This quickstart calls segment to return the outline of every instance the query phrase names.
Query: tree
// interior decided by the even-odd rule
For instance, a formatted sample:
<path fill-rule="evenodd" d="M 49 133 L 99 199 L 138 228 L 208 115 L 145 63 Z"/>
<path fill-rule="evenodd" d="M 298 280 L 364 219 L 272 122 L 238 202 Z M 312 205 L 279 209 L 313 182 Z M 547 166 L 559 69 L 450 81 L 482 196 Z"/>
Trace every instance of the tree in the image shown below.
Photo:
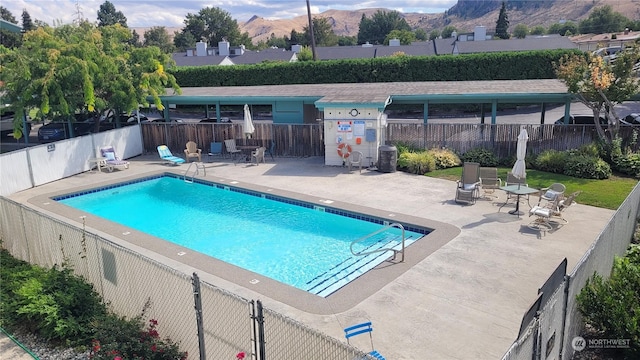
<path fill-rule="evenodd" d="M 165 27 L 163 26 L 156 26 L 151 28 L 144 33 L 144 46 L 156 46 L 161 49 L 165 53 L 172 53 L 174 50 L 174 46 L 170 41 L 169 36 Z"/>
<path fill-rule="evenodd" d="M 425 30 L 421 28 L 417 29 L 414 32 L 416 40 L 421 41 L 426 41 L 428 38 L 428 36 Z"/>
<path fill-rule="evenodd" d="M 311 49 L 309 46 L 305 46 L 300 49 L 300 50 L 297 55 L 297 59 L 302 62 L 307 61 L 312 61 L 313 59 L 313 54 Z"/>
<path fill-rule="evenodd" d="M 164 69 L 172 63 L 169 55 L 161 53 L 158 47 L 131 48 L 127 43 L 132 33 L 120 25 L 97 27 L 87 22 L 83 22 L 78 25 L 65 25 L 54 28 L 42 27 L 24 34 L 23 46 L 15 50 L 0 54 L 0 63 L 4 64 L 0 77 L 4 83 L 5 101 L 14 105 L 17 120 L 22 118 L 25 110 L 37 109 L 38 117 L 63 118 L 73 122 L 74 114 L 100 112 L 109 109 L 130 112 L 137 109 L 139 105 L 148 106 L 150 97 L 159 110 L 163 108 L 159 95 L 163 94 L 166 88 L 173 88 L 175 92 L 180 92 L 174 77 Z"/>
<path fill-rule="evenodd" d="M 440 37 L 440 31 L 436 29 L 433 29 L 429 34 L 428 39 L 430 40 L 434 40 Z"/>
<path fill-rule="evenodd" d="M 628 100 L 640 90 L 640 86 L 637 80 L 637 72 L 633 69 L 635 64 L 640 60 L 640 51 L 636 46 L 629 50 L 619 53 L 612 64 L 604 61 L 603 57 L 597 56 L 572 55 L 563 57 L 555 66 L 557 77 L 566 84 L 570 93 L 575 94 L 576 98 L 592 110 L 597 131 L 601 139 L 610 144 L 617 136 L 620 124 L 614 106 Z M 598 119 L 602 113 L 608 121 L 608 132 L 604 130 Z"/>
<path fill-rule="evenodd" d="M 557 23 L 553 24 L 548 28 L 547 33 L 550 34 L 558 34 L 562 36 L 568 36 L 568 34 L 577 34 L 578 32 L 578 26 L 574 23 L 570 21 L 568 21 L 563 24 Z"/>
<path fill-rule="evenodd" d="M 411 31 L 410 27 L 406 21 L 399 12 L 395 11 L 388 12 L 379 10 L 373 14 L 371 19 L 367 19 L 363 13 L 359 26 L 358 39 L 358 43 L 362 44 L 368 42 L 372 44 L 383 44 L 386 36 L 393 30 L 404 30 Z"/>
<path fill-rule="evenodd" d="M 280 37 L 282 38 L 277 38 L 273 32 L 268 40 L 267 39 L 266 46 L 269 47 L 274 47 L 284 49 L 286 49 L 288 45 L 288 40 L 286 36 Z"/>
<path fill-rule="evenodd" d="M 519 39 L 524 39 L 528 35 L 529 31 L 528 27 L 526 25 L 522 24 L 519 24 L 514 27 L 513 36 Z"/>
<path fill-rule="evenodd" d="M 453 33 L 453 32 L 457 32 L 457 28 L 451 25 L 447 25 L 449 26 L 445 26 L 441 33 L 442 38 L 448 38 L 452 37 Z"/>
<path fill-rule="evenodd" d="M 496 31 L 495 35 L 501 39 L 509 39 L 509 35 L 508 31 L 509 23 L 508 16 L 506 10 L 506 3 L 502 1 L 502 5 L 500 10 L 498 19 L 496 23 Z"/>
<path fill-rule="evenodd" d="M 334 46 L 338 44 L 338 39 L 333 31 L 332 27 L 327 18 L 319 17 L 314 17 L 312 20 L 316 44 L 318 46 Z M 304 35 L 306 44 L 310 44 L 311 42 L 310 34 L 308 25 L 303 27 Z"/>
<path fill-rule="evenodd" d="M 195 47 L 196 43 L 196 39 L 191 32 L 185 31 L 180 32 L 176 31 L 174 34 L 174 45 L 177 51 L 186 51 L 186 49 Z"/>
<path fill-rule="evenodd" d="M 341 46 L 353 46 L 357 45 L 357 37 L 353 36 L 338 36 L 338 45 Z"/>
<path fill-rule="evenodd" d="M 115 6 L 109 1 L 105 1 L 100 7 L 97 13 L 98 26 L 108 26 L 118 24 L 126 28 L 127 26 L 127 19 L 121 11 L 116 11 Z"/>
<path fill-rule="evenodd" d="M 597 34 L 608 33 L 614 33 L 623 31 L 627 22 L 630 21 L 626 17 L 619 13 L 613 11 L 611 5 L 606 5 L 599 8 L 594 9 L 588 17 L 587 19 L 580 21 L 578 26 L 580 33 L 584 34 L 593 33 Z"/>
<path fill-rule="evenodd" d="M 225 10 L 215 7 L 207 7 L 202 9 L 196 14 L 188 13 L 184 22 L 185 26 L 182 30 L 183 34 L 190 33 L 195 41 L 201 40 L 205 42 L 210 46 L 217 47 L 219 42 L 225 40 L 234 45 L 244 44 L 246 46 L 251 44 L 243 43 L 248 37 L 248 33 L 244 40 L 236 20 L 232 19 L 231 15 Z M 175 47 L 180 47 L 177 43 Z"/>
<path fill-rule="evenodd" d="M 392 39 L 399 39 L 402 46 L 403 45 L 409 45 L 416 40 L 414 32 L 405 30 L 393 30 L 385 37 L 384 42 L 385 45 L 389 45 L 389 41 Z"/>
<path fill-rule="evenodd" d="M 532 35 L 543 35 L 546 33 L 546 29 L 543 26 L 539 25 L 534 27 L 528 32 Z"/>
<path fill-rule="evenodd" d="M 21 37 L 19 33 L 15 33 L 3 28 L 4 29 L 0 29 L 0 45 L 4 46 L 7 48 L 12 48 L 16 47 L 20 45 Z M 0 17 L 1 19 L 14 24 L 18 23 L 14 16 L 9 10 L 2 6 L 0 6 Z"/>
<path fill-rule="evenodd" d="M 22 26 L 23 32 L 25 32 L 30 31 L 35 29 L 35 26 L 29 14 L 26 10 L 23 10 L 22 15 Z"/>

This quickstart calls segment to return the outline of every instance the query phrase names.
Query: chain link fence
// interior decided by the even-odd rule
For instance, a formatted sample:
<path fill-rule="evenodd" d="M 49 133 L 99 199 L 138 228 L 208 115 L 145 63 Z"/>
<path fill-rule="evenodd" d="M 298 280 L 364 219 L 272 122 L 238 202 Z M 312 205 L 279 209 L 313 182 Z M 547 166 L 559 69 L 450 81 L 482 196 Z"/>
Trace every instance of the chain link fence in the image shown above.
<path fill-rule="evenodd" d="M 530 309 L 529 313 L 533 310 L 536 314 L 529 326 L 528 331 L 521 335 L 503 357 L 503 360 L 524 359 L 571 359 L 576 351 L 572 345 L 573 339 L 581 334 L 584 324 L 575 299 L 590 277 L 596 272 L 605 279 L 609 277 L 615 257 L 624 255 L 633 237 L 640 214 L 640 182 L 633 190 L 612 217 L 591 246 L 576 265 L 570 274 L 565 275 L 563 281 L 554 289 L 549 289 L 552 293 L 544 304 L 539 304 L 540 310 Z M 531 341 L 529 330 L 537 334 L 538 341 Z"/>
<path fill-rule="evenodd" d="M 142 314 L 144 308 L 146 318 L 158 320 L 157 329 L 161 335 L 179 343 L 181 350 L 189 352 L 189 359 L 199 359 L 198 353 L 206 353 L 206 359 L 235 359 L 238 352 L 244 352 L 256 360 L 301 358 L 310 360 L 333 359 L 365 359 L 369 356 L 359 350 L 285 316 L 264 308 L 264 318 L 255 315 L 254 302 L 204 282 L 200 282 L 200 296 L 202 307 L 202 333 L 198 334 L 198 325 L 194 308 L 194 289 L 192 277 L 146 257 L 77 226 L 72 225 L 0 196 L 0 238 L 3 247 L 15 257 L 46 268 L 57 266 L 70 266 L 76 274 L 89 281 L 115 314 L 131 318 Z M 200 348 L 199 335 L 204 339 L 204 349 Z"/>

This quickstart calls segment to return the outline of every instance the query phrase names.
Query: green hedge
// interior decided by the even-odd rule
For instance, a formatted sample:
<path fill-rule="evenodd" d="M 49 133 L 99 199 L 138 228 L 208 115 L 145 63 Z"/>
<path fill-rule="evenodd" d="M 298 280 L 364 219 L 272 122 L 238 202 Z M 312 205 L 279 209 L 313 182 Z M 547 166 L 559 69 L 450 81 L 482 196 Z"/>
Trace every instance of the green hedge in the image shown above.
<path fill-rule="evenodd" d="M 578 50 L 546 50 L 540 51 L 483 53 L 463 55 L 419 56 L 401 56 L 367 59 L 354 59 L 284 63 L 276 63 L 272 62 L 252 65 L 183 67 L 176 67 L 169 70 L 174 76 L 181 87 L 253 86 L 261 85 L 343 83 L 405 82 L 426 81 L 516 80 L 529 79 L 546 79 L 555 78 L 553 64 L 566 54 L 584 54 Z"/>

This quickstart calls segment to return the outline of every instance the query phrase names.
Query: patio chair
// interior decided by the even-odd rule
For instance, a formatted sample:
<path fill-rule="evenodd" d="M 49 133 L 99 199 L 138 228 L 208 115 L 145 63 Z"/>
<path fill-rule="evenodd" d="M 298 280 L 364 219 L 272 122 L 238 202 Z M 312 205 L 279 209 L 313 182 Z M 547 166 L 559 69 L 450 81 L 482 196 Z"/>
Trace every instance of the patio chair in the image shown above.
<path fill-rule="evenodd" d="M 480 167 L 480 177 L 481 187 L 485 198 L 489 198 L 498 197 L 494 194 L 497 188 L 498 190 L 502 185 L 502 180 L 498 176 L 498 172 L 497 168 L 493 167 Z"/>
<path fill-rule="evenodd" d="M 119 158 L 113 146 L 104 146 L 99 148 L 98 155 L 105 159 L 102 165 L 104 166 L 111 172 L 116 168 L 121 168 L 128 169 L 130 163 Z"/>
<path fill-rule="evenodd" d="M 368 333 L 370 338 L 371 346 L 372 350 L 368 354 L 376 359 L 381 360 L 386 360 L 378 351 L 376 351 L 373 344 L 372 333 L 373 330 L 371 322 L 365 322 L 360 324 L 359 324 L 348 327 L 344 329 L 345 335 L 346 340 L 347 338 L 347 342 L 350 346 L 349 340 L 353 337 L 359 335 Z"/>
<path fill-rule="evenodd" d="M 208 154 L 211 158 L 211 156 L 215 156 L 217 155 L 222 156 L 222 143 L 220 142 L 211 142 L 210 145 L 210 150 Z"/>
<path fill-rule="evenodd" d="M 264 147 L 260 147 L 255 150 L 256 151 L 251 152 L 251 160 L 252 164 L 255 158 L 255 161 L 256 165 L 258 165 L 261 160 L 264 164 L 265 162 L 265 154 L 266 148 Z"/>
<path fill-rule="evenodd" d="M 477 198 L 478 198 L 480 182 L 479 173 L 479 163 L 471 162 L 465 162 L 463 165 L 462 175 L 461 180 L 457 181 L 457 186 L 455 200 L 456 203 L 460 203 L 475 204 Z"/>
<path fill-rule="evenodd" d="M 178 165 L 185 162 L 185 160 L 179 157 L 174 156 L 166 145 L 161 145 L 157 147 L 157 150 L 161 159 L 165 161 L 165 163 L 174 165 Z"/>
<path fill-rule="evenodd" d="M 566 189 L 565 185 L 558 183 L 554 183 L 546 188 L 541 188 L 539 198 L 538 205 L 540 205 L 542 200 L 549 202 L 554 202 L 558 197 L 558 200 L 562 200 L 564 197 L 564 193 Z"/>
<path fill-rule="evenodd" d="M 578 191 L 573 193 L 565 199 L 561 199 L 557 195 L 554 200 L 547 206 L 535 205 L 529 212 L 529 216 L 536 216 L 536 219 L 531 222 L 528 227 L 534 230 L 541 231 L 548 231 L 553 229 L 554 225 L 559 226 L 569 223 L 563 216 L 564 210 L 573 204 L 576 197 L 581 193 Z"/>
<path fill-rule="evenodd" d="M 235 139 L 226 139 L 228 140 L 224 140 L 226 152 L 230 154 L 233 160 L 236 156 L 241 153 L 241 150 L 237 149 Z"/>
<path fill-rule="evenodd" d="M 198 148 L 196 143 L 192 141 L 190 141 L 186 143 L 186 147 L 184 151 L 185 155 L 187 161 L 192 158 L 197 158 L 199 163 L 200 161 L 201 163 L 201 154 L 202 150 Z"/>
<path fill-rule="evenodd" d="M 352 171 L 352 167 L 357 165 L 359 169 L 359 173 L 361 173 L 363 160 L 364 160 L 364 155 L 359 151 L 353 151 L 350 156 L 347 160 L 350 173 Z"/>

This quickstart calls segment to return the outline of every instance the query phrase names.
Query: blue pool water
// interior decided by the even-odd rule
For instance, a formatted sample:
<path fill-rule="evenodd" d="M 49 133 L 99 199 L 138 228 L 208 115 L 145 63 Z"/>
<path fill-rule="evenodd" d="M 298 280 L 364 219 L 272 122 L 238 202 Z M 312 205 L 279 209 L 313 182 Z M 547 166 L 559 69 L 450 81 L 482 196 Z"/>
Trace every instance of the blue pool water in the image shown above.
<path fill-rule="evenodd" d="M 354 256 L 350 250 L 351 242 L 381 229 L 386 222 L 382 219 L 284 198 L 223 185 L 200 181 L 190 183 L 171 175 L 165 175 L 81 193 L 62 196 L 53 199 L 67 205 L 127 226 L 304 290 L 325 297 L 390 257 L 392 252 L 383 252 L 362 256 Z M 398 228 L 391 228 L 353 247 L 355 251 L 395 247 L 400 250 L 401 232 Z M 430 230 L 417 227 L 405 232 L 406 246 L 423 237 Z"/>

